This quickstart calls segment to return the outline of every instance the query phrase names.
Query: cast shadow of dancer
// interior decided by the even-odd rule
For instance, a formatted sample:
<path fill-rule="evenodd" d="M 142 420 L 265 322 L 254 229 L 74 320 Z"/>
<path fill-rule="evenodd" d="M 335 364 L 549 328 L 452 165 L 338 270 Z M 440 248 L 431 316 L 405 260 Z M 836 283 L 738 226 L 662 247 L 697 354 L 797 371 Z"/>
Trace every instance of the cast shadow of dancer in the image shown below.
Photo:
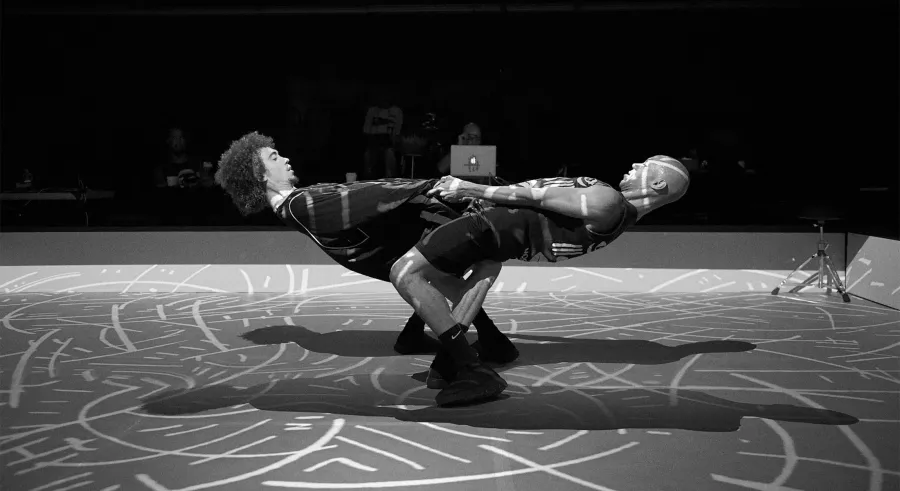
<path fill-rule="evenodd" d="M 609 430 L 627 428 L 654 429 L 678 429 L 709 432 L 729 432 L 738 430 L 744 417 L 764 418 L 779 421 L 826 425 L 851 425 L 859 421 L 856 417 L 836 411 L 783 404 L 757 404 L 737 402 L 693 390 L 647 389 L 602 389 L 550 386 L 530 387 L 510 384 L 506 394 L 493 401 L 474 406 L 451 408 L 434 407 L 432 393 L 405 375 L 389 375 L 355 374 L 355 385 L 347 391 L 324 390 L 321 386 L 330 383 L 337 385 L 338 380 L 320 379 L 277 380 L 243 389 L 225 385 L 218 385 L 180 391 L 168 391 L 143 400 L 142 411 L 158 415 L 185 415 L 230 408 L 247 403 L 259 410 L 374 417 L 387 417 L 406 422 L 449 423 L 481 428 L 527 430 Z"/>
<path fill-rule="evenodd" d="M 350 357 L 377 357 L 400 356 L 392 349 L 397 337 L 397 331 L 361 330 L 344 330 L 320 333 L 300 325 L 275 325 L 252 330 L 239 335 L 242 339 L 258 345 L 274 345 L 290 343 L 294 343 L 300 347 L 316 353 L 331 354 Z"/>
<path fill-rule="evenodd" d="M 622 363 L 649 365 L 672 363 L 689 356 L 704 353 L 730 353 L 752 351 L 757 345 L 748 342 L 731 340 L 714 340 L 670 346 L 647 340 L 621 340 L 573 339 L 550 336 L 511 334 L 510 338 L 514 341 L 518 340 L 533 341 L 532 343 L 515 343 L 521 355 L 517 361 L 501 368 L 503 370 L 522 365 L 535 365 L 565 362 Z M 261 345 L 292 343 L 313 352 L 352 357 L 375 357 L 398 356 L 392 349 L 396 336 L 396 331 L 353 330 L 319 333 L 302 326 L 279 325 L 255 329 L 239 335 L 244 340 Z"/>
<path fill-rule="evenodd" d="M 532 364 L 547 364 L 567 362 L 626 363 L 630 364 L 651 365 L 673 363 L 686 357 L 699 354 L 748 352 L 756 348 L 756 344 L 735 340 L 716 340 L 688 343 L 672 346 L 646 340 L 607 340 L 601 339 L 569 338 L 523 334 L 508 334 L 514 342 L 518 340 L 534 341 L 530 343 L 515 343 L 520 353 L 519 360 L 511 365 Z"/>

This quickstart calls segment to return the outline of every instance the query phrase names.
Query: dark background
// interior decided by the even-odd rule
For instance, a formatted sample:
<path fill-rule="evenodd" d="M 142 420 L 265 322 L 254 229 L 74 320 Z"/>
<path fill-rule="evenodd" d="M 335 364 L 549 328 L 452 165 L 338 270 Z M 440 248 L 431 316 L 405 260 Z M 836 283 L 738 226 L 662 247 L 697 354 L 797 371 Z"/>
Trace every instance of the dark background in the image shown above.
<path fill-rule="evenodd" d="M 89 8 L 61 2 L 5 3 L 2 28 L 2 186 L 8 190 L 26 166 L 47 185 L 65 185 L 80 176 L 90 188 L 116 190 L 120 209 L 150 184 L 152 166 L 162 155 L 167 128 L 175 123 L 188 128 L 191 148 L 215 162 L 231 141 L 254 129 L 270 135 L 307 183 L 338 180 L 362 164 L 362 121 L 374 91 L 387 88 L 403 111 L 408 128 L 428 110 L 438 112 L 453 140 L 464 122 L 478 121 L 488 144 L 497 144 L 502 177 L 513 180 L 553 175 L 562 164 L 615 185 L 633 163 L 659 153 L 681 158 L 693 147 L 721 173 L 695 184 L 682 210 L 661 210 L 656 223 L 759 225 L 793 223 L 804 206 L 823 205 L 844 215 L 861 232 L 895 236 L 898 220 L 898 12 L 896 2 L 685 2 L 647 1 L 486 4 L 476 12 L 459 3 L 292 2 L 267 0 L 249 8 L 240 2 L 97 2 Z M 756 171 L 752 176 L 728 172 L 729 165 L 742 158 Z M 231 217 L 228 224 L 267 223 L 265 218 Z M 860 192 L 865 187 L 888 187 L 886 192 Z M 114 225 L 146 224 L 136 219 Z"/>

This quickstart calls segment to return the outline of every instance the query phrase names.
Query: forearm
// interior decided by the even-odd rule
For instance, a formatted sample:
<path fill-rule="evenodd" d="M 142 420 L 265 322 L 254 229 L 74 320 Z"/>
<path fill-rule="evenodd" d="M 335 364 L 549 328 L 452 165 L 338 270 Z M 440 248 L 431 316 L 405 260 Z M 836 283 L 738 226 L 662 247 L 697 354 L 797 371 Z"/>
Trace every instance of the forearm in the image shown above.
<path fill-rule="evenodd" d="M 543 188 L 508 186 L 488 186 L 465 182 L 460 182 L 460 188 L 461 194 L 466 197 L 485 199 L 503 205 L 529 207 L 557 213 L 570 217 L 591 220 L 598 220 L 603 219 L 604 215 L 611 211 L 611 206 L 616 202 L 616 196 L 603 188 L 569 188 L 549 187 Z"/>
<path fill-rule="evenodd" d="M 539 188 L 521 187 L 513 185 L 509 186 L 489 186 L 461 181 L 459 188 L 461 196 L 488 200 L 499 204 L 541 208 L 548 188 Z"/>

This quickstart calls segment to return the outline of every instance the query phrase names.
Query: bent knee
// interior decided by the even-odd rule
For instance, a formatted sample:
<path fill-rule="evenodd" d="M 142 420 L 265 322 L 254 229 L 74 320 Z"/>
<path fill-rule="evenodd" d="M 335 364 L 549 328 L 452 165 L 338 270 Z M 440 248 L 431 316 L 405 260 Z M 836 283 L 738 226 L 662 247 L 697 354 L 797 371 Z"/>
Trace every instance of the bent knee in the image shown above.
<path fill-rule="evenodd" d="M 389 276 L 391 283 L 396 287 L 400 285 L 408 276 L 411 269 L 414 264 L 410 259 L 404 258 L 400 258 L 392 265 Z"/>
<path fill-rule="evenodd" d="M 424 276 L 427 271 L 431 266 L 423 256 L 416 250 L 414 249 L 393 263 L 391 267 L 390 274 L 390 281 L 396 287 L 406 283 L 410 278 Z"/>

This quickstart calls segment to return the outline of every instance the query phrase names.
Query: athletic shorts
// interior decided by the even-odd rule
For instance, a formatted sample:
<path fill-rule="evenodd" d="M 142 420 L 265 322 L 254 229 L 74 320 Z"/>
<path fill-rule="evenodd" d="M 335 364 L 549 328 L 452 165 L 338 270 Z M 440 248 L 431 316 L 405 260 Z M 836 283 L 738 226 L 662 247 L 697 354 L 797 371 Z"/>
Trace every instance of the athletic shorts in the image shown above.
<path fill-rule="evenodd" d="M 350 270 L 378 280 L 390 281 L 389 277 L 392 265 L 409 252 L 415 245 L 441 225 L 461 216 L 461 212 L 453 209 L 432 199 L 408 203 L 375 222 L 358 228 L 369 238 L 355 250 L 353 256 L 327 249 L 322 249 L 335 261 Z"/>
<path fill-rule="evenodd" d="M 519 257 L 528 245 L 528 213 L 535 213 L 531 210 L 502 207 L 494 207 L 468 213 L 439 227 L 419 241 L 416 247 L 429 262 L 440 271 L 459 277 L 465 273 L 475 263 L 486 260 L 502 262 Z"/>

